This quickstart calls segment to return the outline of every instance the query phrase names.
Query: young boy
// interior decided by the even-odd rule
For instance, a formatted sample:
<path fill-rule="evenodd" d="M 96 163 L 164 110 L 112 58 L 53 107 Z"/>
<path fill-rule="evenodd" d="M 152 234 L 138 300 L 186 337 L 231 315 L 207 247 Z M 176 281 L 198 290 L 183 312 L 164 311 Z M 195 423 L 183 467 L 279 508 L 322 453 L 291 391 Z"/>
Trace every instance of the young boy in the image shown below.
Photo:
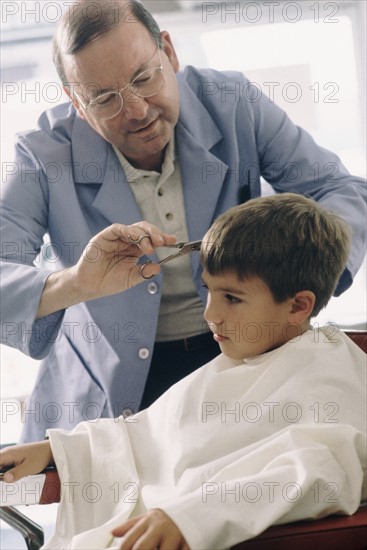
<path fill-rule="evenodd" d="M 17 464 L 5 477 L 9 481 L 41 470 L 48 464 L 55 462 L 60 477 L 62 492 L 55 535 L 44 548 L 201 549 L 225 548 L 255 536 L 271 525 L 336 513 L 353 514 L 366 495 L 362 492 L 366 454 L 365 436 L 366 402 L 366 367 L 364 353 L 334 325 L 324 329 L 311 328 L 310 319 L 328 303 L 347 259 L 350 239 L 348 228 L 337 216 L 301 195 L 283 194 L 253 200 L 233 208 L 218 218 L 204 238 L 202 246 L 203 283 L 209 289 L 205 318 L 224 353 L 171 388 L 149 408 L 127 419 L 105 419 L 92 423 L 84 422 L 72 431 L 49 430 L 49 441 L 16 447 L 3 452 L 0 464 Z"/>

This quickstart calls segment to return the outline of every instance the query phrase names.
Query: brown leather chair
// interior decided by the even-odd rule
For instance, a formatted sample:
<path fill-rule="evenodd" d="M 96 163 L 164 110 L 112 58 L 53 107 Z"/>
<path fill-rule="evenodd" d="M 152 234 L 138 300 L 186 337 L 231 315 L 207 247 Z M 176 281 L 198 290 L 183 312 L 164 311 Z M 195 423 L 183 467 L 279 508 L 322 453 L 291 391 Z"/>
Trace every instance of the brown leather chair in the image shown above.
<path fill-rule="evenodd" d="M 327 550 L 367 550 L 367 506 L 361 506 L 353 516 L 329 516 L 320 520 L 308 521 L 302 521 L 269 528 L 260 535 L 252 539 L 234 546 L 231 550 Z"/>
<path fill-rule="evenodd" d="M 341 550 L 367 550 L 367 506 L 361 506 L 353 516 L 330 516 L 318 520 L 294 522 L 294 523 L 271 527 L 255 538 L 235 545 L 231 550 Z M 23 536 L 26 542 L 28 550 L 39 550 L 44 541 L 42 529 L 13 507 L 2 507 L 0 511 L 0 518 L 19 531 Z M 60 482 L 56 469 L 46 472 L 46 481 L 41 495 L 40 504 L 50 504 L 60 501 Z M 346 331 L 347 335 L 367 354 L 367 331 Z"/>

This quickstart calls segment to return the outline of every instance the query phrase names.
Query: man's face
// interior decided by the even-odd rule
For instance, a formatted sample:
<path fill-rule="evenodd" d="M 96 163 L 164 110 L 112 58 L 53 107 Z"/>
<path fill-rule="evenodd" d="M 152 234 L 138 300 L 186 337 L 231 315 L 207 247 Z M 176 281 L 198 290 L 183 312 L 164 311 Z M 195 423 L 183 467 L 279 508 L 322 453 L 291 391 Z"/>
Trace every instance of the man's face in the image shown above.
<path fill-rule="evenodd" d="M 297 335 L 297 328 L 289 324 L 289 316 L 292 309 L 292 300 L 287 300 L 281 303 L 275 302 L 268 286 L 259 278 L 255 277 L 241 281 L 235 273 L 229 272 L 216 276 L 212 276 L 204 269 L 203 281 L 208 290 L 208 298 L 204 317 L 214 334 L 214 338 L 219 344 L 222 352 L 230 358 L 239 360 L 258 355 L 280 346 L 289 339 Z"/>
<path fill-rule="evenodd" d="M 146 98 L 137 97 L 127 90 L 123 93 L 124 103 L 123 108 L 117 116 L 108 120 L 101 120 L 80 105 L 74 96 L 72 99 L 80 115 L 106 140 L 117 147 L 133 166 L 144 169 L 160 169 L 163 160 L 165 148 L 172 136 L 179 114 L 179 96 L 176 75 L 179 65 L 169 34 L 165 31 L 161 33 L 163 50 L 160 51 L 165 81 L 164 85 L 156 95 Z M 160 62 L 158 49 L 148 30 L 139 22 L 123 22 L 107 34 L 89 44 L 78 53 L 65 59 L 65 69 L 69 82 L 76 83 L 75 89 L 85 104 L 98 95 L 99 91 L 116 91 L 127 85 L 140 73 L 147 69 L 160 66 Z"/>

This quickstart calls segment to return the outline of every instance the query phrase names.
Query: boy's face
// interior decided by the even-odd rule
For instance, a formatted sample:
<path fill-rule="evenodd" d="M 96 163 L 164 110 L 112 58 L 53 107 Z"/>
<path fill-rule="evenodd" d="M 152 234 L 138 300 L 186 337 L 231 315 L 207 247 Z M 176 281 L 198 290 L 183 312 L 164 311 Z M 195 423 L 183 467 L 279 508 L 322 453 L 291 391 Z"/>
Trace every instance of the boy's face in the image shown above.
<path fill-rule="evenodd" d="M 204 269 L 203 276 L 203 281 L 208 290 L 208 298 L 204 317 L 214 334 L 214 338 L 219 344 L 222 352 L 227 356 L 233 359 L 243 359 L 261 354 L 277 347 L 299 334 L 299 328 L 290 323 L 290 315 L 292 308 L 292 299 L 279 303 L 275 302 L 268 286 L 259 277 L 254 277 L 241 281 L 236 274 L 230 271 L 220 275 L 212 276 Z"/>

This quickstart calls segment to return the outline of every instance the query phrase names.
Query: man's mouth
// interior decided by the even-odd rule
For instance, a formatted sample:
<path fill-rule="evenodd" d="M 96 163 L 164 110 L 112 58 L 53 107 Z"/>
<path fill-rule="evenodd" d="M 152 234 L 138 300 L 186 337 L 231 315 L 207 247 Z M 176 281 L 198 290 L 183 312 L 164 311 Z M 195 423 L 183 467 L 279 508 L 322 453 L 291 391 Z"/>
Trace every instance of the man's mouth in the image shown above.
<path fill-rule="evenodd" d="M 146 124 L 139 126 L 141 127 L 134 128 L 130 130 L 130 133 L 142 133 L 145 131 L 150 129 L 155 123 L 158 119 L 157 117 L 156 119 L 155 119 L 151 121 Z"/>

